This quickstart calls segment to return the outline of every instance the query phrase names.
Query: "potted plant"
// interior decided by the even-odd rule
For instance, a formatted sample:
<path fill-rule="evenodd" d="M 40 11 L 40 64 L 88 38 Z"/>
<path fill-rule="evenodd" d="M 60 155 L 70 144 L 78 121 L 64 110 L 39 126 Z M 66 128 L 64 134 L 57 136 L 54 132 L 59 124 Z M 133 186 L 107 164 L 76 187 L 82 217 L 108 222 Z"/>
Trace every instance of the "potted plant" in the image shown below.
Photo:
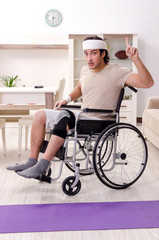
<path fill-rule="evenodd" d="M 12 76 L 4 75 L 0 77 L 2 79 L 0 81 L 4 83 L 3 84 L 7 87 L 15 87 L 17 82 L 17 81 L 21 81 L 22 80 L 18 78 L 18 75 L 14 76 L 16 77 Z"/>

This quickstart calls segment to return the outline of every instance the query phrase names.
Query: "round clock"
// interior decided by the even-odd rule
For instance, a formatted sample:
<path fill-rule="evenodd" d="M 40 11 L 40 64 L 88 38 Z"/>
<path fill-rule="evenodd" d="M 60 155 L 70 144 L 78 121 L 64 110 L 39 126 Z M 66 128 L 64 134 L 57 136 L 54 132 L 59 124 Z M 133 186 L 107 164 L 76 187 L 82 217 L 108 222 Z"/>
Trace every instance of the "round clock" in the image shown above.
<path fill-rule="evenodd" d="M 46 13 L 45 18 L 46 21 L 49 26 L 54 27 L 58 26 L 61 22 L 62 20 L 62 15 L 58 10 L 54 9 L 53 9 L 51 10 L 50 10 Z"/>

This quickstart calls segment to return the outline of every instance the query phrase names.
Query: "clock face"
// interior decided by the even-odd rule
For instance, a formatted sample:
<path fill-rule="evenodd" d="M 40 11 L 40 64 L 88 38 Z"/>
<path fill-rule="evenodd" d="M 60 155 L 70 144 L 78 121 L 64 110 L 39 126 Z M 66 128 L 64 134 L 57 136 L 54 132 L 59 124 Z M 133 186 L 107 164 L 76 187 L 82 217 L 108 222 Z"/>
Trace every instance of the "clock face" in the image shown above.
<path fill-rule="evenodd" d="M 61 13 L 57 10 L 55 9 L 51 9 L 53 10 L 49 10 L 46 14 L 45 17 L 46 21 L 49 26 L 54 27 L 58 26 L 61 22 L 62 21 L 62 17 Z"/>

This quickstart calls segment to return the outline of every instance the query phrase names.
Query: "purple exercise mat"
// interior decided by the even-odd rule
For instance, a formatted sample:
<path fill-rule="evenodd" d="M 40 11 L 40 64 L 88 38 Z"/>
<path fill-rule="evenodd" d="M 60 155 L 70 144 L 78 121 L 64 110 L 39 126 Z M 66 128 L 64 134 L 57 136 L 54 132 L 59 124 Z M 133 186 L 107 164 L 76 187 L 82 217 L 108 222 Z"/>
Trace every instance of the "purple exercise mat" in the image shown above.
<path fill-rule="evenodd" d="M 0 233 L 10 233 L 33 232 L 65 231 L 93 230 L 121 229 L 153 228 L 159 228 L 159 201 L 136 201 L 132 202 L 112 202 L 90 203 L 76 203 L 54 204 L 13 205 L 0 206 Z"/>

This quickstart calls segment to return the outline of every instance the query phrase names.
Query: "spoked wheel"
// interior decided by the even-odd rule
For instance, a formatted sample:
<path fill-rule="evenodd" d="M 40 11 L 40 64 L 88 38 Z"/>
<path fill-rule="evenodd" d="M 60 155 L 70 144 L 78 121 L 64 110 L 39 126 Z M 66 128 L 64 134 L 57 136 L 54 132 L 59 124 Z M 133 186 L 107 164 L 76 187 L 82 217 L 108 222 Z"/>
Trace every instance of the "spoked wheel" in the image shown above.
<path fill-rule="evenodd" d="M 71 177 L 67 177 L 63 182 L 62 185 L 62 189 L 65 194 L 69 196 L 73 196 L 75 195 L 80 191 L 81 187 L 81 181 L 79 180 L 74 188 L 72 188 L 72 186 L 75 180 L 75 177 L 73 176 L 69 176 Z"/>
<path fill-rule="evenodd" d="M 99 136 L 96 143 L 94 148 L 93 159 L 94 169 L 100 181 L 110 188 L 120 189 L 128 187 L 137 181 L 144 171 L 147 163 L 147 159 L 148 155 L 147 146 L 142 134 L 137 128 L 130 124 L 122 123 L 116 123 L 111 126 L 103 131 Z M 112 150 L 109 159 L 106 153 L 106 147 L 109 142 L 113 142 L 112 146 Z"/>
<path fill-rule="evenodd" d="M 103 148 L 104 150 L 101 155 L 101 167 L 103 168 L 106 163 L 107 165 L 107 163 L 109 160 L 111 156 L 113 148 L 113 141 L 105 141 L 104 144 Z"/>

